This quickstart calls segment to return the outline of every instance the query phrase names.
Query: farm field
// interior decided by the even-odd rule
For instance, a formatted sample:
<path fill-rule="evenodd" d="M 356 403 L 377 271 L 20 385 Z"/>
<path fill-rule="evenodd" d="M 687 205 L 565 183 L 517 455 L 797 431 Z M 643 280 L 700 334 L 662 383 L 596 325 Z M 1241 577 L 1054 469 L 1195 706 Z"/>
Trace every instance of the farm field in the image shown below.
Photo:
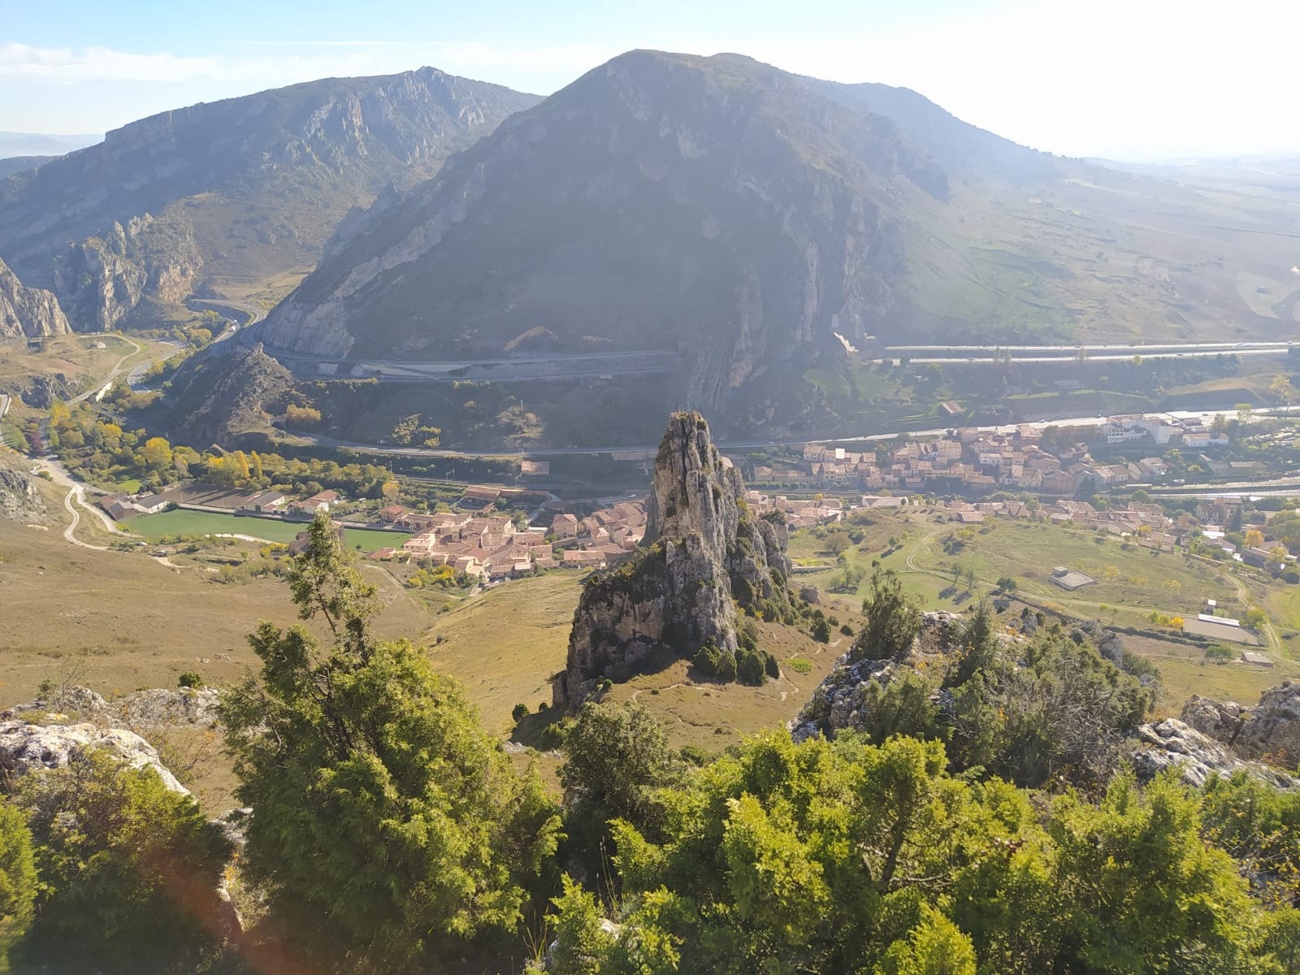
<path fill-rule="evenodd" d="M 183 535 L 245 535 L 269 542 L 289 543 L 308 526 L 304 523 L 279 521 L 268 519 L 183 509 L 174 510 L 138 517 L 124 524 L 124 528 L 148 541 L 156 542 L 165 537 Z M 406 533 L 381 531 L 347 527 L 344 536 L 345 546 L 367 552 L 386 547 L 396 547 L 411 536 Z"/>

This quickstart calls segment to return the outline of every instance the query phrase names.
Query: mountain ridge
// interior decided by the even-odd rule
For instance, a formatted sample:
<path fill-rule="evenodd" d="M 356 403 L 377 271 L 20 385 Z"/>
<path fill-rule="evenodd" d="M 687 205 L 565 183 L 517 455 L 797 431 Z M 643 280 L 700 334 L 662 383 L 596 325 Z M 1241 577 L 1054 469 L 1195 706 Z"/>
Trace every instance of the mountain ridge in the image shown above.
<path fill-rule="evenodd" d="M 173 241 L 194 241 L 192 266 L 176 291 L 188 293 L 215 279 L 251 279 L 313 264 L 327 235 L 351 207 L 367 205 L 386 184 L 407 185 L 436 172 L 447 155 L 469 145 L 511 113 L 535 103 L 536 97 L 426 67 L 396 75 L 326 79 L 160 113 L 108 132 L 103 142 L 0 181 L 0 254 L 26 284 L 54 290 L 79 329 L 113 327 L 153 293 L 147 287 L 100 302 L 103 278 L 85 271 L 79 250 L 105 251 L 107 241 L 136 220 L 149 224 L 132 254 L 119 246 L 116 257 L 133 265 L 133 277 L 149 283 L 159 278 L 151 253 L 168 251 Z M 162 293 L 161 301 L 174 304 L 177 296 Z"/>

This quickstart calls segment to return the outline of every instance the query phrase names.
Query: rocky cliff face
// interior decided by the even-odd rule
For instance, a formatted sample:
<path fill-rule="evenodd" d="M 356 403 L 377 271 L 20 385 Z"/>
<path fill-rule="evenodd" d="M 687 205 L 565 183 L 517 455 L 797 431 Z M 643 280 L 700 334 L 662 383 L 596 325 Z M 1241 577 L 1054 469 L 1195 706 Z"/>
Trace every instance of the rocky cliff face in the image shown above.
<path fill-rule="evenodd" d="M 0 181 L 0 254 L 27 283 L 57 290 L 75 329 L 86 330 L 117 323 L 146 297 L 172 305 L 195 290 L 200 272 L 218 287 L 225 276 L 256 279 L 315 263 L 324 240 L 350 208 L 368 205 L 385 185 L 409 186 L 436 173 L 449 154 L 466 148 L 510 114 L 534 104 L 537 98 L 426 68 L 393 76 L 324 80 L 159 114 L 109 133 L 103 142 Z"/>
<path fill-rule="evenodd" d="M 632 561 L 587 582 L 574 617 L 566 668 L 556 679 L 552 691 L 557 706 L 577 706 L 599 678 L 625 679 L 655 653 L 689 656 L 710 640 L 724 651 L 736 652 L 736 607 L 777 614 L 793 600 L 786 582 L 790 571 L 784 523 L 755 517 L 745 506 L 743 483 L 738 471 L 714 448 L 707 423 L 699 413 L 674 413 L 659 448 L 649 503 L 645 546 Z"/>
<path fill-rule="evenodd" d="M 53 293 L 42 289 L 24 287 L 17 276 L 0 260 L 0 339 L 63 334 L 70 331 L 68 321 Z"/>
<path fill-rule="evenodd" d="M 192 228 L 182 216 L 160 221 L 147 214 L 130 220 L 125 227 L 116 221 L 105 235 L 71 243 L 55 261 L 55 292 L 71 320 L 85 330 L 108 330 L 127 319 L 147 296 L 165 304 L 179 304 L 192 292 L 203 262 Z"/>
<path fill-rule="evenodd" d="M 45 524 L 51 520 L 50 514 L 30 474 L 18 462 L 0 456 L 0 517 L 26 523 Z"/>

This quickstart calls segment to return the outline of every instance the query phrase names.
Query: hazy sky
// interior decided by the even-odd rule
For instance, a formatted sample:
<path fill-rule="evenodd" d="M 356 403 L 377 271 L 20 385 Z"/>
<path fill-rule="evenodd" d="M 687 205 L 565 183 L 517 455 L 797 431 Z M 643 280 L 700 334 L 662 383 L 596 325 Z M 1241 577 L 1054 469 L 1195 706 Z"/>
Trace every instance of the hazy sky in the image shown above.
<path fill-rule="evenodd" d="M 101 132 L 158 111 L 327 76 L 393 73 L 425 65 L 546 95 L 616 54 L 637 46 L 698 53 L 741 52 L 792 71 L 845 82 L 872 81 L 913 88 L 966 120 L 1028 145 L 1063 154 L 1142 158 L 1300 151 L 1300 0 L 787 0 L 778 4 L 756 0 L 575 0 L 412 3 L 398 0 L 185 0 L 169 3 L 140 0 L 0 0 L 0 131 L 59 133 Z"/>

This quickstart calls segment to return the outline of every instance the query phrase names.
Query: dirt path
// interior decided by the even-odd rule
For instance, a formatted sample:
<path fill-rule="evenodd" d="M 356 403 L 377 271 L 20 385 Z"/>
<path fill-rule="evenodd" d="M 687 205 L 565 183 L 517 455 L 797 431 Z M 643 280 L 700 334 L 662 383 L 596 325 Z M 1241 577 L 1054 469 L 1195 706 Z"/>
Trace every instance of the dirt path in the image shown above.
<path fill-rule="evenodd" d="M 907 556 L 905 560 L 905 564 L 910 571 L 932 574 L 931 570 L 919 568 L 915 563 L 916 556 L 927 549 L 930 542 L 945 529 L 935 529 L 928 534 Z"/>
<path fill-rule="evenodd" d="M 80 485 L 72 485 L 64 499 L 64 506 L 71 517 L 71 522 L 65 529 L 63 533 L 66 540 L 80 547 L 98 551 L 106 551 L 108 547 L 86 543 L 75 537 L 75 531 L 80 521 L 80 515 L 77 509 L 78 505 L 84 505 L 82 494 L 84 488 Z M 74 506 L 74 497 L 78 504 Z"/>

